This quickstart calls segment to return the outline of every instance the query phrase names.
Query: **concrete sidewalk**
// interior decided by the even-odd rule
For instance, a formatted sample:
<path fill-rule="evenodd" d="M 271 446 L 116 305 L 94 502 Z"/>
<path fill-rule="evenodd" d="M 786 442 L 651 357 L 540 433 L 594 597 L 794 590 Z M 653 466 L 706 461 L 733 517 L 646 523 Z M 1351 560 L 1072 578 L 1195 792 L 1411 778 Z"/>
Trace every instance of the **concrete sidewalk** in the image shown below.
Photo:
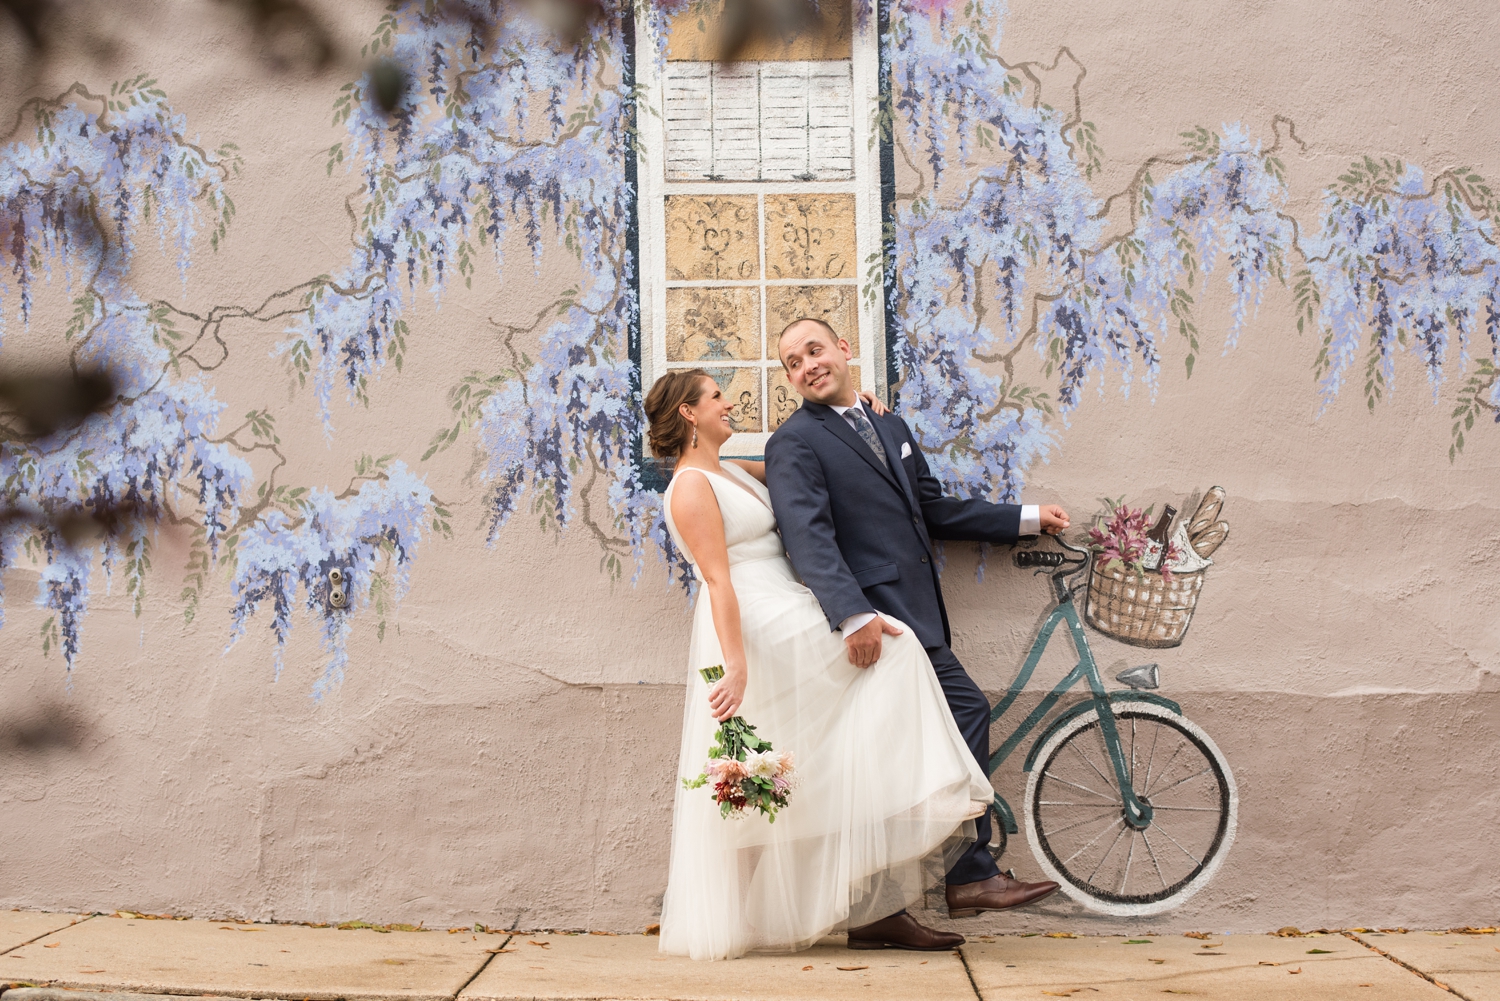
<path fill-rule="evenodd" d="M 1165 995 L 1243 1001 L 1443 1000 L 1500 1001 L 1500 939 L 1489 929 L 1474 933 L 1325 933 L 1302 936 L 1158 936 L 1136 939 L 1039 935 L 976 936 L 951 953 L 852 952 L 836 937 L 795 956 L 753 956 L 729 963 L 698 963 L 658 954 L 656 937 L 633 935 L 337 928 L 145 918 L 137 915 L 85 916 L 0 911 L 0 1001 L 134 1001 L 127 994 L 325 1001 L 509 1001 L 513 999 L 649 999 L 653 1001 L 912 1001 L 1003 1001 L 1065 997 L 1098 1001 L 1163 1001 Z"/>

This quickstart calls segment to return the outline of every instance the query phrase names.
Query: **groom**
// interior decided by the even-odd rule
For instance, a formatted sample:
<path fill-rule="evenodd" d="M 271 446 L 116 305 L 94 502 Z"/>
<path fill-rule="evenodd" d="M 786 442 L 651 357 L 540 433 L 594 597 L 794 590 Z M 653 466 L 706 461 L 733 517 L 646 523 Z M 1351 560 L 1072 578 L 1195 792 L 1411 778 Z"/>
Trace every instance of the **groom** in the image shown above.
<path fill-rule="evenodd" d="M 912 627 L 928 653 L 958 727 L 980 767 L 988 771 L 990 704 L 950 649 L 950 630 L 932 554 L 932 540 L 965 540 L 1012 544 L 1020 535 L 1068 528 L 1068 516 L 1059 506 L 1022 506 L 946 497 L 905 422 L 893 414 L 877 416 L 863 409 L 851 381 L 849 344 L 821 319 L 797 319 L 781 333 L 778 353 L 790 382 L 805 402 L 769 440 L 765 450 L 767 482 L 785 547 L 798 573 L 818 599 L 833 630 L 842 631 L 850 662 L 867 669 L 879 659 L 883 637 L 901 631 L 875 613 L 884 612 Z M 977 820 L 977 840 L 948 872 L 946 894 L 950 917 L 1029 904 L 1057 890 L 1056 882 L 1023 883 L 1000 873 L 987 848 L 991 833 L 989 813 Z M 848 932 L 850 948 L 950 949 L 964 941 L 963 936 L 924 927 L 904 910 Z"/>

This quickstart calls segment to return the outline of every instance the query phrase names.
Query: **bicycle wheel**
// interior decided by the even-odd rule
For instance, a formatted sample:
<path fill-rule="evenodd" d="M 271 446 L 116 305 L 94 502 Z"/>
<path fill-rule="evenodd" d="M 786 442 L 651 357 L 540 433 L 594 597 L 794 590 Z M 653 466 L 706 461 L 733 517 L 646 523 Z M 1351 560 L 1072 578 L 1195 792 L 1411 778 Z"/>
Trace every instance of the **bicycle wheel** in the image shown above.
<path fill-rule="evenodd" d="M 1038 863 L 1066 894 L 1090 909 L 1121 916 L 1159 913 L 1181 904 L 1210 881 L 1231 846 L 1237 823 L 1237 792 L 1229 766 L 1211 739 L 1194 724 L 1162 707 L 1143 702 L 1125 704 L 1115 714 L 1116 726 L 1136 795 L 1152 807 L 1150 826 L 1140 831 L 1127 825 L 1113 767 L 1107 752 L 1096 708 L 1077 716 L 1047 739 L 1028 778 L 1024 807 L 1028 839 Z"/>

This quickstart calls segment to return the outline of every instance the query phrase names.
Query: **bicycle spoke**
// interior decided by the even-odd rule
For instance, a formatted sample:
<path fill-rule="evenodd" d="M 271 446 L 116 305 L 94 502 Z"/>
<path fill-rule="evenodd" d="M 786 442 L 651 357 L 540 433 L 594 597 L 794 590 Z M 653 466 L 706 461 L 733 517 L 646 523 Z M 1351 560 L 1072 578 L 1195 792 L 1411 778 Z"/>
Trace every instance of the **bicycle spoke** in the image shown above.
<path fill-rule="evenodd" d="M 1201 812 L 1220 813 L 1223 811 L 1218 807 L 1198 807 L 1170 806 L 1158 804 L 1154 802 L 1151 805 L 1153 812 L 1166 810 L 1167 811 Z"/>
<path fill-rule="evenodd" d="M 1046 837 L 1050 840 L 1060 834 L 1086 824 L 1095 823 L 1104 817 L 1096 815 L 1068 825 L 1064 827 L 1045 831 Z M 1114 812 L 1113 806 L 1105 816 Z"/>
<path fill-rule="evenodd" d="M 1115 839 L 1096 865 L 1094 870 L 1090 874 L 1086 881 L 1089 885 L 1094 885 L 1094 878 L 1097 873 L 1117 845 L 1120 839 L 1129 833 L 1129 827 L 1122 827 Z"/>
<path fill-rule="evenodd" d="M 1200 771 L 1188 776 L 1183 779 L 1161 789 L 1156 791 L 1156 796 L 1161 794 L 1183 784 L 1212 770 L 1211 764 Z"/>
<path fill-rule="evenodd" d="M 1157 776 L 1158 780 L 1167 773 L 1173 763 L 1186 745 L 1186 741 L 1181 741 Z M 1149 785 L 1141 795 L 1148 796 L 1152 793 Z"/>
<path fill-rule="evenodd" d="M 1203 863 L 1184 847 L 1163 828 L 1158 824 L 1154 824 L 1155 829 L 1169 840 L 1194 862 L 1195 866 L 1201 867 Z"/>
<path fill-rule="evenodd" d="M 1147 833 L 1143 830 L 1141 833 L 1143 841 L 1146 846 L 1156 872 L 1164 890 L 1168 889 L 1168 885 L 1162 872 L 1159 862 L 1153 848 L 1150 843 Z"/>
<path fill-rule="evenodd" d="M 1118 894 L 1124 896 L 1134 852 L 1134 840 L 1132 837 L 1127 857 Z"/>
<path fill-rule="evenodd" d="M 1117 802 L 1119 797 L 1100 793 L 1087 787 L 1069 781 L 1061 778 L 1049 772 L 1043 772 L 1044 777 L 1086 792 L 1112 803 Z"/>
<path fill-rule="evenodd" d="M 1129 778 L 1133 787 L 1134 777 L 1136 773 L 1136 757 L 1135 753 L 1136 735 L 1136 728 L 1137 720 L 1133 715 L 1130 719 L 1131 729 L 1130 752 L 1130 761 Z"/>
<path fill-rule="evenodd" d="M 1161 732 L 1162 727 L 1158 725 L 1153 731 L 1153 739 L 1150 753 L 1148 757 L 1145 780 L 1142 787 L 1149 787 L 1151 776 L 1151 772 L 1158 740 Z"/>
<path fill-rule="evenodd" d="M 1117 824 L 1124 824 L 1124 818 L 1122 815 L 1113 823 L 1107 827 L 1087 843 L 1062 862 L 1063 868 L 1081 853 L 1091 847 L 1110 830 Z"/>
<path fill-rule="evenodd" d="M 1097 810 L 1102 809 L 1113 809 L 1117 802 L 1114 797 L 1110 799 L 1111 807 L 1102 807 L 1098 804 L 1083 803 L 1079 803 L 1067 801 L 1051 801 L 1041 800 L 1037 801 L 1037 805 L 1042 806 L 1057 806 L 1076 807 L 1093 809 Z"/>
<path fill-rule="evenodd" d="M 1110 785 L 1110 779 L 1086 756 L 1078 745 L 1080 741 L 1070 740 L 1068 744 L 1082 760 L 1100 776 L 1107 786 Z"/>

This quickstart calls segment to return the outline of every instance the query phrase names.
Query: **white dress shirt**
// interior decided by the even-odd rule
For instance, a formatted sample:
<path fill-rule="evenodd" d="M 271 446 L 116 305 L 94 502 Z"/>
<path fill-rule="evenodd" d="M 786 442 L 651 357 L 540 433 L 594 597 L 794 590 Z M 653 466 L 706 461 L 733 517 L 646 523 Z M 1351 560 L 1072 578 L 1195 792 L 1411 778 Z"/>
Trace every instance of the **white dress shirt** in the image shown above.
<path fill-rule="evenodd" d="M 1020 520 L 1019 535 L 1033 535 L 1040 533 L 1040 522 L 1039 505 L 1023 505 Z M 875 617 L 875 613 L 867 612 L 850 616 L 841 623 L 839 629 L 846 636 L 862 628 Z M 858 430 L 853 419 L 848 416 L 848 410 L 858 409 L 868 422 L 869 418 L 861 402 L 858 397 L 851 408 L 834 405 L 830 407 L 841 415 L 853 429 Z"/>

